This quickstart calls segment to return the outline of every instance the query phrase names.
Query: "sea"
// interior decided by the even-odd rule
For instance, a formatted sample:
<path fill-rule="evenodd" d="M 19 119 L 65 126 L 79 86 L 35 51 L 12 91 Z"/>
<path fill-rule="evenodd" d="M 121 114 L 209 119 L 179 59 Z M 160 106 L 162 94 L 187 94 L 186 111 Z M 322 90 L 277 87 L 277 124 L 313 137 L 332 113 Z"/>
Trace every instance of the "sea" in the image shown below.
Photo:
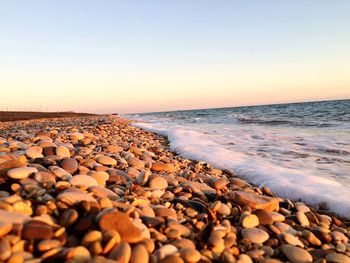
<path fill-rule="evenodd" d="M 211 163 L 214 167 L 231 170 L 239 177 L 259 186 L 266 186 L 279 196 L 317 206 L 321 204 L 342 216 L 350 218 L 350 100 L 329 101 L 237 107 L 177 111 L 134 114 L 125 116 L 134 121 L 135 126 L 167 137 L 173 150 L 185 158 Z"/>

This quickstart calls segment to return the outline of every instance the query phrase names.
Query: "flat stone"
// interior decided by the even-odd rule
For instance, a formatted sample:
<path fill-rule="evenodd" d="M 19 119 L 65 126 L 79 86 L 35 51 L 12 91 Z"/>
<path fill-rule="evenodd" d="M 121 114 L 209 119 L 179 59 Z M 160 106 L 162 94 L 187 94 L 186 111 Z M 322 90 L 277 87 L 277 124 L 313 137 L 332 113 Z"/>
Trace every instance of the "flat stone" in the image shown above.
<path fill-rule="evenodd" d="M 112 166 L 116 165 L 117 163 L 118 162 L 114 159 L 110 157 L 106 156 L 100 156 L 97 158 L 97 162 L 103 165 Z"/>
<path fill-rule="evenodd" d="M 145 162 L 139 159 L 134 157 L 129 157 L 127 161 L 129 165 L 137 169 L 139 169 L 139 170 L 144 168 L 145 166 Z"/>
<path fill-rule="evenodd" d="M 155 213 L 156 216 L 163 217 L 177 218 L 177 215 L 175 210 L 170 208 L 162 207 L 157 207 L 153 209 Z"/>
<path fill-rule="evenodd" d="M 225 216 L 229 216 L 231 213 L 231 208 L 227 205 L 223 203 L 222 202 L 219 208 L 218 207 L 217 213 L 218 213 Z"/>
<path fill-rule="evenodd" d="M 26 163 L 19 159 L 16 159 L 6 160 L 0 159 L 2 162 L 0 164 L 0 176 L 6 175 L 9 169 L 20 167 L 23 167 L 25 164 Z"/>
<path fill-rule="evenodd" d="M 208 185 L 204 183 L 202 183 L 191 181 L 189 181 L 184 184 L 187 185 L 188 185 L 195 188 L 204 193 L 208 193 L 209 194 L 211 193 L 216 194 L 216 190 L 211 187 Z"/>
<path fill-rule="evenodd" d="M 12 254 L 10 242 L 8 240 L 4 239 L 0 239 L 0 260 L 1 262 L 5 262 L 11 255 Z"/>
<path fill-rule="evenodd" d="M 142 232 L 138 228 L 134 226 L 129 217 L 128 214 L 114 210 L 110 211 L 104 212 L 99 216 L 99 218 L 98 224 L 102 230 L 112 230 L 117 231 L 120 235 L 123 241 L 130 243 L 136 243 L 140 242 L 143 238 L 142 237 Z"/>
<path fill-rule="evenodd" d="M 252 208 L 253 210 L 258 209 L 262 209 L 266 211 L 267 212 L 278 211 L 279 209 L 279 200 L 276 198 L 269 197 L 260 195 L 253 193 L 242 191 L 234 191 L 233 194 L 233 200 L 237 203 L 243 206 L 248 206 Z"/>
<path fill-rule="evenodd" d="M 40 172 L 35 173 L 34 178 L 38 183 L 45 184 L 43 183 L 50 184 L 55 184 L 56 182 L 55 176 L 48 172 L 42 171 L 38 171 Z"/>
<path fill-rule="evenodd" d="M 288 259 L 289 260 L 293 263 L 306 263 L 313 262 L 313 259 L 310 253 L 307 251 L 301 248 L 289 245 L 283 245 L 280 247 L 282 251 Z"/>
<path fill-rule="evenodd" d="M 62 193 L 57 196 L 57 200 L 61 200 L 60 201 L 65 203 L 68 205 L 73 205 L 80 202 L 85 201 L 96 203 L 97 203 L 96 199 L 95 199 L 90 195 L 76 188 L 69 188 Z"/>
<path fill-rule="evenodd" d="M 72 175 L 68 172 L 62 168 L 57 166 L 50 166 L 49 168 L 51 172 L 57 176 L 59 178 L 63 180 L 70 180 L 72 177 Z"/>
<path fill-rule="evenodd" d="M 153 164 L 152 162 L 151 170 L 156 171 L 165 171 L 171 173 L 176 171 L 174 170 L 176 170 L 174 165 L 169 163 L 158 162 L 154 162 Z"/>
<path fill-rule="evenodd" d="M 94 186 L 98 186 L 98 184 L 96 180 L 92 177 L 87 175 L 76 175 L 72 177 L 69 182 L 74 186 L 87 186 L 89 187 Z"/>
<path fill-rule="evenodd" d="M 149 183 L 149 187 L 157 189 L 166 189 L 168 186 L 167 180 L 159 176 L 154 176 L 150 178 Z"/>
<path fill-rule="evenodd" d="M 155 253 L 157 254 L 159 259 L 162 259 L 170 255 L 173 255 L 177 253 L 178 251 L 178 250 L 175 246 L 170 244 L 167 244 L 165 245 L 158 249 L 159 250 Z"/>
<path fill-rule="evenodd" d="M 51 240 L 43 240 L 38 243 L 37 247 L 39 251 L 45 251 L 62 246 L 61 242 L 59 240 L 53 239 Z"/>
<path fill-rule="evenodd" d="M 98 186 L 93 186 L 89 188 L 90 192 L 92 192 L 94 195 L 95 196 L 99 198 L 106 198 L 113 199 L 119 197 L 115 192 L 111 191 L 111 190 L 104 187 Z"/>
<path fill-rule="evenodd" d="M 304 248 L 304 244 L 299 240 L 299 238 L 289 233 L 285 233 L 283 236 L 284 240 L 289 244 L 293 246 L 298 246 Z"/>
<path fill-rule="evenodd" d="M 57 146 L 55 150 L 56 154 L 57 155 L 61 157 L 62 158 L 70 158 L 71 156 L 70 150 L 66 147 L 62 145 L 58 146 Z"/>
<path fill-rule="evenodd" d="M 42 155 L 43 149 L 41 147 L 37 146 L 32 146 L 28 148 L 27 148 L 25 153 L 27 157 L 31 158 L 32 159 L 40 158 L 43 157 L 43 153 Z"/>
<path fill-rule="evenodd" d="M 9 233 L 12 229 L 13 228 L 13 224 L 11 223 L 5 223 L 1 221 L 0 222 L 0 238 L 4 236 Z"/>
<path fill-rule="evenodd" d="M 0 222 L 5 224 L 9 223 L 14 224 L 23 224 L 27 222 L 32 219 L 30 217 L 26 215 L 21 213 L 11 212 L 4 210 L 0 209 Z"/>
<path fill-rule="evenodd" d="M 257 243 L 260 244 L 264 243 L 269 237 L 268 233 L 261 229 L 255 228 L 247 228 L 242 230 L 242 235 L 243 237 L 248 239 L 249 240 L 253 243 Z"/>
<path fill-rule="evenodd" d="M 25 239 L 50 239 L 53 237 L 54 233 L 52 227 L 48 224 L 44 222 L 35 220 L 31 220 L 25 224 L 22 233 L 22 237 Z"/>
<path fill-rule="evenodd" d="M 32 174 L 38 172 L 38 171 L 36 168 L 32 167 L 18 167 L 20 168 L 16 168 L 10 169 L 7 173 L 8 177 L 12 178 L 13 179 L 23 179 L 28 177 Z"/>
<path fill-rule="evenodd" d="M 90 262 L 91 258 L 91 257 L 90 253 L 88 249 L 82 246 L 76 246 L 78 247 L 74 247 L 70 253 L 70 262 L 81 263 L 83 263 Z"/>
<path fill-rule="evenodd" d="M 327 262 L 346 263 L 350 263 L 350 257 L 349 257 L 346 255 L 338 253 L 330 253 L 332 254 L 328 254 L 326 257 Z"/>
<path fill-rule="evenodd" d="M 109 178 L 109 174 L 107 172 L 101 171 L 95 171 L 97 172 L 93 172 L 89 173 L 90 176 L 94 178 L 97 182 L 99 186 L 105 186 L 106 182 Z"/>

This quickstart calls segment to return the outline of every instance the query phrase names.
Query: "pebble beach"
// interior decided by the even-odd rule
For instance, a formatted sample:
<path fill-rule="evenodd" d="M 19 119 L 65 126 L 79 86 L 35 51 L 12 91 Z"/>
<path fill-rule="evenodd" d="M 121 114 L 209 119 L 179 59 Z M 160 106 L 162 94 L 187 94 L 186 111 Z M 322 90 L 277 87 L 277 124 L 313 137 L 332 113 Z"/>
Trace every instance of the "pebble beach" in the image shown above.
<path fill-rule="evenodd" d="M 100 262 L 143 263 L 212 262 L 267 263 L 290 262 L 296 263 L 311 262 L 350 262 L 350 221 L 320 207 L 311 207 L 301 202 L 280 198 L 266 187 L 259 188 L 237 177 L 233 171 L 217 169 L 208 163 L 185 159 L 170 150 L 167 139 L 133 126 L 131 121 L 114 115 L 101 115 L 3 122 L 0 126 L 0 262 Z"/>

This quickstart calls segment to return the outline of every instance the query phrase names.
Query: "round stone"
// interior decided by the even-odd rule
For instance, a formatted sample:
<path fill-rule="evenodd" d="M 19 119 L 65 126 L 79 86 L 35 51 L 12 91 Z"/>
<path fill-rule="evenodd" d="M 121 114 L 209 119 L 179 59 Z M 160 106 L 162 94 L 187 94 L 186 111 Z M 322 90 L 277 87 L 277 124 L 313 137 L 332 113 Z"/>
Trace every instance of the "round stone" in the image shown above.
<path fill-rule="evenodd" d="M 301 248 L 289 245 L 282 245 L 281 248 L 282 251 L 288 259 L 289 260 L 294 263 L 306 263 L 314 261 L 310 253 L 307 251 Z"/>
<path fill-rule="evenodd" d="M 78 163 L 75 159 L 71 158 L 67 158 L 65 159 L 61 162 L 60 166 L 69 173 L 72 174 L 77 171 L 78 167 Z"/>
<path fill-rule="evenodd" d="M 214 189 L 219 190 L 226 188 L 226 186 L 228 183 L 228 181 L 227 180 L 223 178 L 218 178 L 220 179 L 216 179 L 213 183 L 213 185 L 212 185 Z"/>
<path fill-rule="evenodd" d="M 10 169 L 7 173 L 8 177 L 15 179 L 23 179 L 28 177 L 32 174 L 38 172 L 38 170 L 36 168 L 32 167 L 18 167 L 20 168 L 16 168 Z"/>
<path fill-rule="evenodd" d="M 193 263 L 197 262 L 201 259 L 201 255 L 200 252 L 195 249 L 189 248 L 185 248 L 180 250 L 180 256 L 186 261 L 184 262 L 189 262 Z"/>
<path fill-rule="evenodd" d="M 166 189 L 168 186 L 167 180 L 159 176 L 156 176 L 152 177 L 149 181 L 149 187 L 157 189 Z"/>
<path fill-rule="evenodd" d="M 170 255 L 176 254 L 178 251 L 178 250 L 175 246 L 170 244 L 167 244 L 163 246 L 157 251 L 158 258 L 160 258 L 161 259 L 166 257 Z"/>
<path fill-rule="evenodd" d="M 92 177 L 87 175 L 76 175 L 72 177 L 69 182 L 74 186 L 87 186 L 89 187 L 94 186 L 98 186 L 98 184 L 96 180 Z"/>
<path fill-rule="evenodd" d="M 114 260 L 120 263 L 128 263 L 130 259 L 131 255 L 131 248 L 129 244 L 125 242 L 121 242 L 113 248 L 109 255 L 109 258 Z"/>
<path fill-rule="evenodd" d="M 91 257 L 89 250 L 82 246 L 78 246 L 73 249 L 72 256 L 70 260 L 73 262 L 80 263 L 85 263 L 90 261 Z"/>
<path fill-rule="evenodd" d="M 43 149 L 41 147 L 37 146 L 32 146 L 28 148 L 27 148 L 25 153 L 27 157 L 31 158 L 32 159 L 40 158 L 43 157 L 43 153 L 42 155 Z"/>
<path fill-rule="evenodd" d="M 229 206 L 223 203 L 222 202 L 219 208 L 218 207 L 217 213 L 218 213 L 222 215 L 229 216 L 231 214 L 231 210 Z"/>
<path fill-rule="evenodd" d="M 56 183 L 56 179 L 55 178 L 51 173 L 43 171 L 38 171 L 40 172 L 35 173 L 34 178 L 36 181 L 42 184 L 46 183 L 49 184 L 54 184 Z"/>
<path fill-rule="evenodd" d="M 346 255 L 338 253 L 331 253 L 326 256 L 327 263 L 328 262 L 345 263 L 350 263 L 350 257 L 349 257 Z"/>
<path fill-rule="evenodd" d="M 269 237 L 268 233 L 263 230 L 256 228 L 247 228 L 242 230 L 242 235 L 243 237 L 248 239 L 249 240 L 253 243 L 257 243 L 260 244 L 264 243 Z"/>
<path fill-rule="evenodd" d="M 259 225 L 259 220 L 257 216 L 253 214 L 252 214 L 245 216 L 242 220 L 242 226 L 245 228 L 251 228 Z"/>
<path fill-rule="evenodd" d="M 57 155 L 63 158 L 69 158 L 71 157 L 70 150 L 66 147 L 62 145 L 61 145 L 57 147 L 56 148 L 56 155 Z"/>

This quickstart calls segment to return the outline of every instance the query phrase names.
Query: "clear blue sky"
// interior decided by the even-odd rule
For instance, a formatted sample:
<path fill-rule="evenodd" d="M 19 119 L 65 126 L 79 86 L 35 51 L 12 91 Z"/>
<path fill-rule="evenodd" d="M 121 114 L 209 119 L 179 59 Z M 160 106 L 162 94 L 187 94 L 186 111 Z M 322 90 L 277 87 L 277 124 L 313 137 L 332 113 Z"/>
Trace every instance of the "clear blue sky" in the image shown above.
<path fill-rule="evenodd" d="M 213 107 L 343 98 L 350 98 L 350 1 L 206 1 L 202 0 L 166 1 L 20 1 L 1 1 L 0 8 L 0 87 L 2 94 L 1 109 L 33 109 L 105 112 L 131 112 Z"/>

